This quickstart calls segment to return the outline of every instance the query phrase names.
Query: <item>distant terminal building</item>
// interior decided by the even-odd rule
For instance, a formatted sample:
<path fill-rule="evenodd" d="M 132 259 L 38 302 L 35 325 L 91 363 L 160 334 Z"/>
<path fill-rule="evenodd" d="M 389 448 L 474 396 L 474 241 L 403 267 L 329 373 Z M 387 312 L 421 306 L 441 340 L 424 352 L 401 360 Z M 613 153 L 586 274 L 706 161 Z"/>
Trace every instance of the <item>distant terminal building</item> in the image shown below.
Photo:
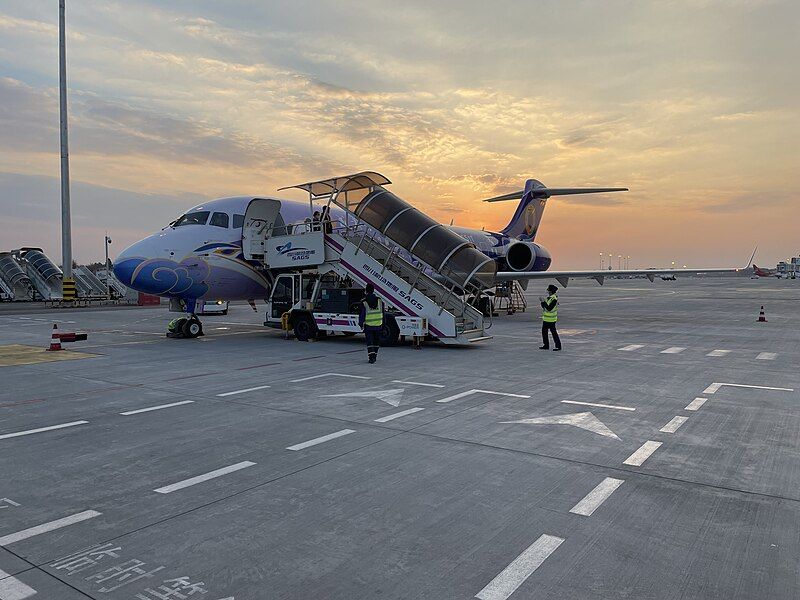
<path fill-rule="evenodd" d="M 779 277 L 788 278 L 794 278 L 798 275 L 800 275 L 800 257 L 793 257 L 793 258 L 782 261 L 777 264 L 777 269 L 776 273 Z"/>

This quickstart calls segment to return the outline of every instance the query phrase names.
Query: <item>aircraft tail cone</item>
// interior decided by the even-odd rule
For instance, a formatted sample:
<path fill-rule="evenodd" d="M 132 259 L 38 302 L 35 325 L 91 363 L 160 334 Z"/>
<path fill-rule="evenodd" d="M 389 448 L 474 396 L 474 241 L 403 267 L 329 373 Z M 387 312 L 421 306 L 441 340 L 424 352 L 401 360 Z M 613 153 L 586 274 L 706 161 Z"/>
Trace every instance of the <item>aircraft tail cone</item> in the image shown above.
<path fill-rule="evenodd" d="M 762 304 L 757 322 L 767 322 L 767 320 L 765 314 L 764 307 Z"/>
<path fill-rule="evenodd" d="M 47 351 L 58 351 L 63 350 L 61 343 L 60 336 L 58 330 L 57 323 L 54 323 L 52 332 L 51 341 L 50 345 Z"/>

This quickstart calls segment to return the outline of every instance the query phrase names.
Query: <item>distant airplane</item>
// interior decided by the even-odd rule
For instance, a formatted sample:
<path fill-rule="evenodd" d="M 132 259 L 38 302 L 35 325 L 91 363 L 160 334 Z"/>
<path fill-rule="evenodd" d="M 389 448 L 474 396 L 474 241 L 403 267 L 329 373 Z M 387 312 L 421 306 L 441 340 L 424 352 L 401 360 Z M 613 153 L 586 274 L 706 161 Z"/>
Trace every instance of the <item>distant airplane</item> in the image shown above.
<path fill-rule="evenodd" d="M 265 199 L 277 201 L 280 207 L 275 223 L 275 232 L 289 233 L 312 223 L 312 212 L 323 209 L 321 205 L 311 205 L 307 202 L 266 197 L 241 196 L 213 200 L 194 207 L 161 230 L 131 245 L 119 254 L 114 264 L 114 274 L 123 284 L 137 291 L 180 300 L 185 312 L 194 315 L 199 300 L 245 300 L 268 299 L 277 272 L 245 259 L 243 251 L 243 228 L 248 207 L 253 201 Z M 659 274 L 710 272 L 715 269 L 610 270 L 548 271 L 552 261 L 551 253 L 535 240 L 547 201 L 551 196 L 627 191 L 627 188 L 548 188 L 535 179 L 528 179 L 523 190 L 487 199 L 492 202 L 520 199 L 519 203 L 508 225 L 498 232 L 454 226 L 448 227 L 497 263 L 496 282 L 515 280 L 524 284 L 531 279 L 554 279 L 566 287 L 570 278 L 591 278 L 602 284 L 606 276 L 644 274 L 652 281 Z M 337 206 L 330 205 L 332 227 L 354 218 Z M 716 269 L 721 272 L 735 269 Z"/>
<path fill-rule="evenodd" d="M 776 269 L 764 269 L 760 268 L 753 264 L 753 268 L 754 274 L 760 277 L 766 277 L 777 276 L 777 272 Z"/>

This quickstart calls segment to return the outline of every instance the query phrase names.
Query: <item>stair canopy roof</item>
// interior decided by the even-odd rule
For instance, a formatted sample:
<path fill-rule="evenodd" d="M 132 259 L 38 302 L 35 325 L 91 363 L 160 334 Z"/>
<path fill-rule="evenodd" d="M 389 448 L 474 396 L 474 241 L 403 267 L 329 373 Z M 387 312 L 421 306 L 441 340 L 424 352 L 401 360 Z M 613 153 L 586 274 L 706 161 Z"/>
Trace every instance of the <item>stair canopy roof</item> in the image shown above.
<path fill-rule="evenodd" d="M 341 192 L 346 192 L 369 188 L 382 185 L 391 184 L 390 180 L 377 172 L 367 171 L 359 173 L 289 186 L 281 188 L 277 191 L 294 188 L 302 189 L 306 191 L 313 197 L 317 197 L 329 195 Z"/>

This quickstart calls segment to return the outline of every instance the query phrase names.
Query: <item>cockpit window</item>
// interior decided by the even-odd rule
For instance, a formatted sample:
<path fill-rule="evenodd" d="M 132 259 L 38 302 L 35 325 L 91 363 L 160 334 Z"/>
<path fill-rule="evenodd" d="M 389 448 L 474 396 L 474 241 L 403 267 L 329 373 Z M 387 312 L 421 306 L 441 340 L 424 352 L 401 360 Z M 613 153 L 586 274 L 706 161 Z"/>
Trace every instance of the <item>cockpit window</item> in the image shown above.
<path fill-rule="evenodd" d="M 173 225 L 173 227 L 177 227 L 187 225 L 205 225 L 209 217 L 210 211 L 200 211 L 188 213 L 180 217 Z"/>
<path fill-rule="evenodd" d="M 210 221 L 209 225 L 225 228 L 227 229 L 229 225 L 229 218 L 228 214 L 220 212 L 214 212 Z"/>
<path fill-rule="evenodd" d="M 236 229 L 242 228 L 244 223 L 244 215 L 238 214 L 234 214 L 233 217 L 233 228 Z"/>

